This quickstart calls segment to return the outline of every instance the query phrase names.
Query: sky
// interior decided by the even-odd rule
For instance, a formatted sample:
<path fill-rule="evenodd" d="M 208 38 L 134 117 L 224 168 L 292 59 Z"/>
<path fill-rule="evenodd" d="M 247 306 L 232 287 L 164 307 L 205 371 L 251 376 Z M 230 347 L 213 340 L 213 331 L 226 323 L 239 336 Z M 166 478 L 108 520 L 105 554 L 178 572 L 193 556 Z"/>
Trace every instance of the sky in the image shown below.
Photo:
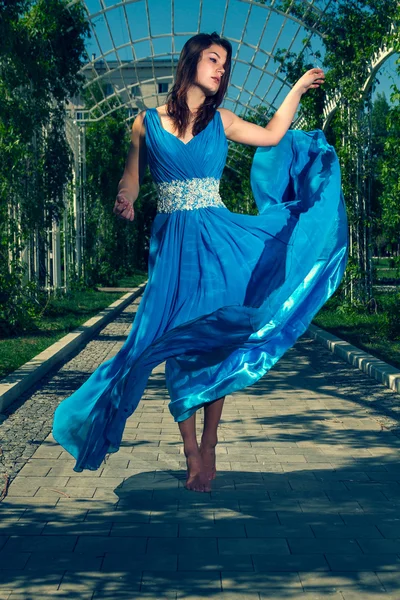
<path fill-rule="evenodd" d="M 150 11 L 146 12 L 146 2 L 140 0 L 126 5 L 126 15 L 132 39 L 139 40 L 148 37 L 150 31 L 153 36 L 161 36 L 153 39 L 153 48 L 155 53 L 163 57 L 170 56 L 173 50 L 179 53 L 186 40 L 199 31 L 210 32 L 215 31 L 229 38 L 233 47 L 233 56 L 239 59 L 232 73 L 231 84 L 224 106 L 233 110 L 238 109 L 238 103 L 250 104 L 271 103 L 276 109 L 290 88 L 272 76 L 278 66 L 277 62 L 269 58 L 266 53 L 273 53 L 279 48 L 297 52 L 302 48 L 307 32 L 292 21 L 288 20 L 282 29 L 282 17 L 269 11 L 262 7 L 253 6 L 249 12 L 249 4 L 244 0 L 231 0 L 226 11 L 226 0 L 203 0 L 200 7 L 199 0 L 174 0 L 174 40 L 171 39 L 172 18 L 171 13 L 171 0 L 148 0 L 147 5 Z M 90 57 L 94 52 L 98 58 L 102 52 L 110 51 L 106 58 L 112 60 L 117 58 L 113 46 L 127 45 L 119 50 L 119 57 L 123 60 L 132 60 L 133 56 L 131 44 L 123 10 L 120 6 L 107 12 L 110 32 L 104 18 L 100 13 L 94 20 L 97 40 L 93 37 L 87 41 L 87 49 Z M 390 98 L 390 86 L 396 81 L 400 87 L 400 81 L 395 69 L 396 55 L 385 62 L 378 75 L 379 84 L 374 93 L 383 92 Z M 137 41 L 134 45 L 136 58 L 151 57 L 152 49 L 150 41 Z M 101 11 L 101 0 L 86 0 L 86 4 L 91 14 Z M 309 60 L 314 62 L 313 52 L 322 46 L 318 35 L 311 38 L 312 52 L 307 52 Z M 245 27 L 245 42 L 259 46 L 260 50 L 254 58 L 254 49 L 237 44 Z M 120 4 L 117 0 L 104 0 L 104 6 L 109 7 Z M 248 69 L 248 63 L 253 59 L 255 67 L 262 67 L 272 75 L 255 68 Z M 316 62 L 314 66 L 322 66 Z M 252 92 L 258 97 L 253 97 Z"/>

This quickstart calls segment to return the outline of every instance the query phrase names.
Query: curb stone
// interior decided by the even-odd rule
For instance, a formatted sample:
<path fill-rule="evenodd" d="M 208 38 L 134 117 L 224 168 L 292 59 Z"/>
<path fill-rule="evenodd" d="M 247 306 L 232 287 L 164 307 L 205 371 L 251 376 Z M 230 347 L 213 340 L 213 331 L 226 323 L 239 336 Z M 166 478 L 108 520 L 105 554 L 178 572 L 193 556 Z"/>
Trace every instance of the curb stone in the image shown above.
<path fill-rule="evenodd" d="M 324 330 L 314 325 L 310 325 L 307 331 L 310 337 L 327 348 L 332 352 L 379 382 L 396 392 L 400 392 L 400 370 L 392 366 L 378 358 L 368 353 Z"/>
<path fill-rule="evenodd" d="M 50 346 L 0 381 L 0 413 L 45 375 L 56 365 L 64 360 L 78 348 L 90 340 L 95 333 L 110 322 L 134 300 L 143 293 L 146 283 L 144 283 L 114 302 L 108 307 Z"/>

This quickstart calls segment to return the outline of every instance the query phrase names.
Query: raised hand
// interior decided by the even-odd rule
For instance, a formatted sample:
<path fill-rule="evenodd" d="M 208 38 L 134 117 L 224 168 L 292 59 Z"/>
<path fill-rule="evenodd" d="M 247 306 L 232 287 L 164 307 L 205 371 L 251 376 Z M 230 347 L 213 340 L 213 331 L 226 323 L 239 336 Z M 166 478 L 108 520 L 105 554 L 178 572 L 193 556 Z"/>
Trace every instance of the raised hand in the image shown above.
<path fill-rule="evenodd" d="M 119 217 L 130 221 L 134 221 L 134 212 L 133 203 L 130 201 L 120 192 L 117 196 L 113 210 L 113 213 Z"/>
<path fill-rule="evenodd" d="M 319 86 L 324 83 L 325 79 L 324 71 L 319 68 L 312 68 L 305 73 L 295 84 L 293 87 L 300 90 L 303 95 L 308 89 L 321 87 Z"/>

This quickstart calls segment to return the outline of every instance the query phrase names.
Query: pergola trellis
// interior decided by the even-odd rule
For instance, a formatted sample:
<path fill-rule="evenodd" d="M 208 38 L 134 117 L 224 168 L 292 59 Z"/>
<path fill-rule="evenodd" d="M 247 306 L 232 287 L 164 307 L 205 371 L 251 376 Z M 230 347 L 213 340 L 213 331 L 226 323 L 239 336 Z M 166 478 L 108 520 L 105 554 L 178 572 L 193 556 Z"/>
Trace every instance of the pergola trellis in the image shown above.
<path fill-rule="evenodd" d="M 87 124 L 103 119 L 117 110 L 133 108 L 143 109 L 164 103 L 158 91 L 158 83 L 173 80 L 177 59 L 184 41 L 196 33 L 216 31 L 231 42 L 233 47 L 231 80 L 223 106 L 244 117 L 261 107 L 275 111 L 291 87 L 283 71 L 282 63 L 289 54 L 295 52 L 299 58 L 305 54 L 309 62 L 315 62 L 315 51 L 322 51 L 324 17 L 335 0 L 303 0 L 304 8 L 303 19 L 291 15 L 292 1 L 284 12 L 280 9 L 278 0 L 255 1 L 251 0 L 191 0 L 190 5 L 182 0 L 87 0 L 83 3 L 91 31 L 91 41 L 87 46 L 87 61 L 80 70 L 87 80 L 84 88 L 93 105 L 89 108 L 75 107 L 69 111 L 67 122 L 67 136 L 73 152 L 74 190 L 73 194 L 74 244 L 59 250 L 52 258 L 53 286 L 60 281 L 60 261 L 63 261 L 64 277 L 63 287 L 67 285 L 68 255 L 74 255 L 78 274 L 82 273 L 83 244 L 85 232 L 85 128 Z M 385 48 L 371 63 L 371 77 L 382 62 L 394 50 Z M 326 125 L 341 99 L 338 95 L 327 103 L 324 114 Z M 157 61 L 161 59 L 170 61 L 170 75 L 158 77 Z M 111 93 L 105 94 L 103 83 L 110 82 L 117 72 L 120 86 L 112 86 Z M 141 81 L 140 69 L 145 61 L 150 66 L 151 76 Z M 229 156 L 240 159 L 241 146 L 233 145 Z M 126 77 L 126 68 L 134 69 L 136 82 L 129 83 Z M 127 109 L 126 122 L 128 129 L 134 116 Z M 145 95 L 141 91 L 145 83 L 152 88 Z M 52 237 L 59 236 L 58 225 L 54 224 Z M 300 127 L 305 124 L 298 119 L 293 126 Z M 68 236 L 65 228 L 64 246 L 68 245 Z M 188 23 L 195 26 L 187 29 L 180 26 Z M 73 6 L 78 0 L 72 0 L 67 7 Z M 227 168 L 235 168 L 228 163 Z M 278 49 L 281 53 L 277 60 Z"/>

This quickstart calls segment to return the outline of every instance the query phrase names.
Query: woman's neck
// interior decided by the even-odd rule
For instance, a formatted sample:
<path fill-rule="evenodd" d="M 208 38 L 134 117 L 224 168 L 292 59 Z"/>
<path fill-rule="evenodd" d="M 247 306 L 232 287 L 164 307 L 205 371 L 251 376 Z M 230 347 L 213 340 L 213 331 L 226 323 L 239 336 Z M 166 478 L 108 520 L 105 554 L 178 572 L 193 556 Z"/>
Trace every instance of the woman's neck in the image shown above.
<path fill-rule="evenodd" d="M 196 114 L 203 104 L 205 99 L 205 95 L 203 91 L 196 85 L 190 87 L 187 93 L 186 98 L 186 102 L 190 112 L 194 115 Z"/>

